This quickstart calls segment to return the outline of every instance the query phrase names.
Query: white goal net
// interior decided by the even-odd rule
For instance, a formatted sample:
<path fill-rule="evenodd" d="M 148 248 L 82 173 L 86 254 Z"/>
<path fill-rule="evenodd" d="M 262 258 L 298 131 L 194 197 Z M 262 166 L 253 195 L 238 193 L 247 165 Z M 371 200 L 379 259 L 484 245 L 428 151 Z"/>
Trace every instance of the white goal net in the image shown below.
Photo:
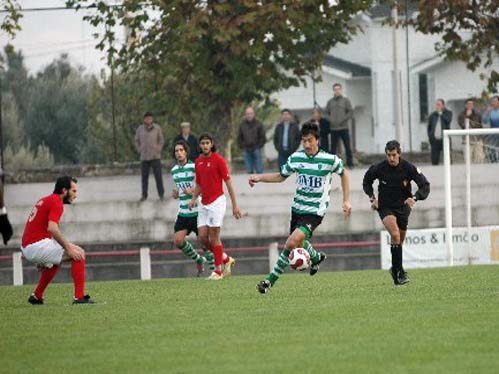
<path fill-rule="evenodd" d="M 443 139 L 445 178 L 445 219 L 446 223 L 445 238 L 453 238 L 445 241 L 449 266 L 455 265 L 499 263 L 499 129 L 466 129 L 464 130 L 445 130 Z"/>

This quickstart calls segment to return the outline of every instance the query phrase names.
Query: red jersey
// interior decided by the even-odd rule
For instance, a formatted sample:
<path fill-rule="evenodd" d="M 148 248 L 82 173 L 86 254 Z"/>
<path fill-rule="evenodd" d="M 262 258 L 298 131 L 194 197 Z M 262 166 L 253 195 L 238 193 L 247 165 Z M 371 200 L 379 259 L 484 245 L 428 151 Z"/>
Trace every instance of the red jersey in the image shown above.
<path fill-rule="evenodd" d="M 52 238 L 51 234 L 47 231 L 49 220 L 59 224 L 64 208 L 60 195 L 56 194 L 51 194 L 51 195 L 41 198 L 35 205 L 30 214 L 26 223 L 24 233 L 22 239 L 22 248 L 46 238 Z"/>
<path fill-rule="evenodd" d="M 224 194 L 222 180 L 226 181 L 230 179 L 230 175 L 225 161 L 223 157 L 217 153 L 210 153 L 212 154 L 208 157 L 201 155 L 196 159 L 195 163 L 196 183 L 200 185 L 201 189 L 202 204 L 207 205 L 211 203 Z"/>

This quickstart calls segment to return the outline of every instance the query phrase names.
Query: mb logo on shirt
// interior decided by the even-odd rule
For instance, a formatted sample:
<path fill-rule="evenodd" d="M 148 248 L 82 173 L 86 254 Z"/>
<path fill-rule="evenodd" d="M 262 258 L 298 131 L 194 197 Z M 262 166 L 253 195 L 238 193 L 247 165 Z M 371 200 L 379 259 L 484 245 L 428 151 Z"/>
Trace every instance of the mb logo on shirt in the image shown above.
<path fill-rule="evenodd" d="M 302 186 L 304 186 L 314 188 L 318 188 L 322 187 L 322 178 L 316 176 L 302 175 L 302 174 L 298 176 L 298 183 Z"/>

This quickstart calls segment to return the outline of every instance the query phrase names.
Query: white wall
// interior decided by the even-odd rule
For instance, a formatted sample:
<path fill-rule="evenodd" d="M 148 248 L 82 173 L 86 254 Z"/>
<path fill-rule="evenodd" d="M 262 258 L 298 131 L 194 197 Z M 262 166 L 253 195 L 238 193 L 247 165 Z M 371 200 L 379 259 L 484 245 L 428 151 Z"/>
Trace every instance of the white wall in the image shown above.
<path fill-rule="evenodd" d="M 331 49 L 329 55 L 371 68 L 372 76 L 370 80 L 359 80 L 327 74 L 323 74 L 324 81 L 316 84 L 317 101 L 323 107 L 332 95 L 331 88 L 333 83 L 338 82 L 343 85 L 345 96 L 349 97 L 354 105 L 357 125 L 357 150 L 368 153 L 382 152 L 387 141 L 395 137 L 394 109 L 393 62 L 393 31 L 391 27 L 383 26 L 379 20 L 372 21 L 361 15 L 356 21 L 363 27 L 364 32 L 357 35 L 347 44 L 340 44 Z M 399 49 L 399 66 L 401 79 L 402 109 L 404 132 L 402 145 L 405 150 L 421 151 L 421 142 L 427 142 L 426 124 L 420 120 L 418 74 L 411 73 L 409 95 L 408 86 L 406 44 L 406 29 L 398 29 L 397 34 Z M 436 97 L 443 97 L 446 101 L 463 100 L 470 96 L 479 96 L 485 85 L 479 80 L 479 72 L 468 72 L 464 64 L 446 62 L 429 71 L 429 111 L 433 111 L 433 102 Z M 434 57 L 436 53 L 434 46 L 439 37 L 424 35 L 409 28 L 409 67 Z M 295 110 L 311 109 L 313 102 L 312 85 L 310 79 L 307 87 L 292 88 L 274 95 L 284 106 Z M 409 115 L 411 120 L 411 137 L 409 133 Z"/>

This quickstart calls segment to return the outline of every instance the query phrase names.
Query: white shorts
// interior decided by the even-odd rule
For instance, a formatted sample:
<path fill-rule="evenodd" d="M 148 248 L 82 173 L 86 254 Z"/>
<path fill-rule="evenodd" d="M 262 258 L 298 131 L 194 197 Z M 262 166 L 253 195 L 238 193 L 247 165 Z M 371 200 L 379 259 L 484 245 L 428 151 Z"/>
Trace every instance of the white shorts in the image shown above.
<path fill-rule="evenodd" d="M 53 265 L 57 265 L 61 263 L 64 252 L 62 246 L 53 239 L 46 238 L 39 241 L 31 244 L 21 249 L 24 257 L 29 261 L 33 263 L 43 265 L 47 267 L 51 267 Z"/>
<path fill-rule="evenodd" d="M 226 209 L 226 199 L 225 195 L 221 195 L 221 196 L 211 203 L 207 205 L 200 204 L 198 213 L 197 224 L 198 227 L 204 226 L 213 227 L 221 227 L 222 225 Z"/>

